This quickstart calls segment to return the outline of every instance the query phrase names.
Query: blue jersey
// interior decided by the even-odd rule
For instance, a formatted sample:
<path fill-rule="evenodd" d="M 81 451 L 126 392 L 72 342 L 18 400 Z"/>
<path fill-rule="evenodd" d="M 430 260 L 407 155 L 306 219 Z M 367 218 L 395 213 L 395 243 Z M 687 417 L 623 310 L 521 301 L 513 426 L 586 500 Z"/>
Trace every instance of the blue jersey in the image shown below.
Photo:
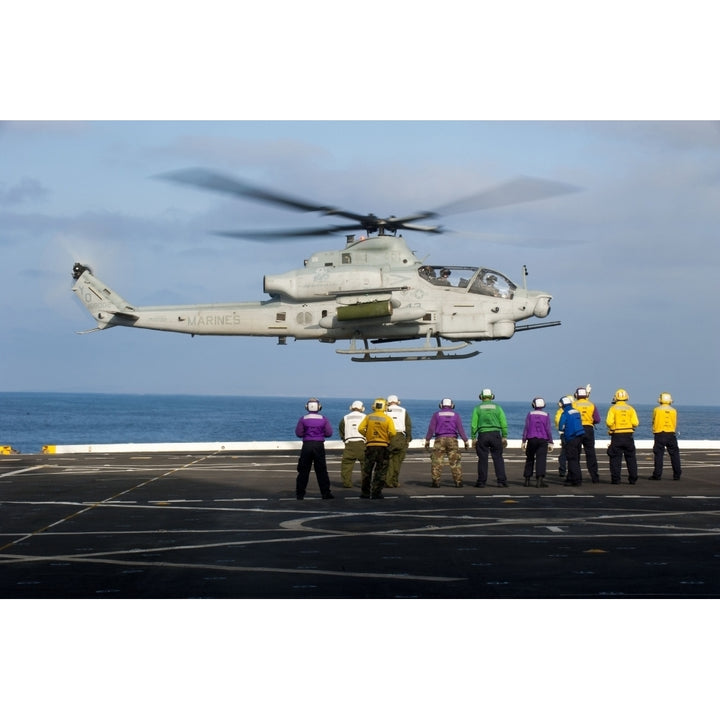
<path fill-rule="evenodd" d="M 565 406 L 558 425 L 559 432 L 563 434 L 566 441 L 586 434 L 582 424 L 582 416 L 580 412 L 571 406 Z"/>

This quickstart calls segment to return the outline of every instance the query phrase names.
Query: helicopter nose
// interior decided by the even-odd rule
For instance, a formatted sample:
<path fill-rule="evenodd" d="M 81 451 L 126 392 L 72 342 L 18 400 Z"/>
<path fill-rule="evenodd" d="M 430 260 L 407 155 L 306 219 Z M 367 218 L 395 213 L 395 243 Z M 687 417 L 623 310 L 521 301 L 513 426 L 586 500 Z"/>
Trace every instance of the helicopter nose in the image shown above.
<path fill-rule="evenodd" d="M 548 316 L 550 312 L 550 304 L 551 296 L 547 295 L 543 295 L 538 298 L 536 302 L 533 314 L 539 318 L 544 318 Z"/>

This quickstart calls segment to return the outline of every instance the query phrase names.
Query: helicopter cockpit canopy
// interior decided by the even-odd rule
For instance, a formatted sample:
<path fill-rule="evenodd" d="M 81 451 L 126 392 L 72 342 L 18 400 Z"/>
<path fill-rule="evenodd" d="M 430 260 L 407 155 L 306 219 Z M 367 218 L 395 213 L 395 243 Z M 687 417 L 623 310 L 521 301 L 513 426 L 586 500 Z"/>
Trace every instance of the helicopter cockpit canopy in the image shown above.
<path fill-rule="evenodd" d="M 517 286 L 504 275 L 496 270 L 485 268 L 462 266 L 437 266 L 423 265 L 418 270 L 420 277 L 435 285 L 467 289 L 467 292 L 506 299 L 512 299 Z"/>

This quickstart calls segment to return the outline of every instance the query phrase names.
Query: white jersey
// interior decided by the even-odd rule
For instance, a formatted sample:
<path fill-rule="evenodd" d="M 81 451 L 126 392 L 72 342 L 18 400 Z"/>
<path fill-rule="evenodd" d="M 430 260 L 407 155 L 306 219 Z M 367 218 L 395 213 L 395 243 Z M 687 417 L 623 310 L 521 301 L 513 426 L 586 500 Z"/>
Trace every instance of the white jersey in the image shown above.
<path fill-rule="evenodd" d="M 399 405 L 393 404 L 386 409 L 387 414 L 391 416 L 393 419 L 396 431 L 405 434 L 406 432 L 406 410 Z"/>
<path fill-rule="evenodd" d="M 358 428 L 359 425 L 366 416 L 365 414 L 359 411 L 352 411 L 343 417 L 344 425 L 343 441 L 353 441 L 360 440 L 365 441 L 365 437 L 359 433 Z"/>

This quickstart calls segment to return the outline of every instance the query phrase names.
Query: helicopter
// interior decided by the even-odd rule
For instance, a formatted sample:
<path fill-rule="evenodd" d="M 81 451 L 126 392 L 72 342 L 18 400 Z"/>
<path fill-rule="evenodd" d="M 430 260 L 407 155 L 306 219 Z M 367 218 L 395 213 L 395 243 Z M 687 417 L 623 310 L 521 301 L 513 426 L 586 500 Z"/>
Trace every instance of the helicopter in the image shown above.
<path fill-rule="evenodd" d="M 288 230 L 224 231 L 217 235 L 254 240 L 290 239 L 346 233 L 344 248 L 312 253 L 302 268 L 263 277 L 263 290 L 270 299 L 248 302 L 155 306 L 136 306 L 121 297 L 81 262 L 73 263 L 73 291 L 97 322 L 97 326 L 80 334 L 119 326 L 200 335 L 276 336 L 281 346 L 290 338 L 330 343 L 348 339 L 349 346 L 335 351 L 361 362 L 462 359 L 477 356 L 481 351 L 470 347 L 473 341 L 508 340 L 517 332 L 558 326 L 560 321 L 518 324 L 527 318 L 546 318 L 550 312 L 551 294 L 526 288 L 527 269 L 524 265 L 522 288 L 497 270 L 477 265 L 430 265 L 417 258 L 400 232 L 405 231 L 440 234 L 445 228 L 434 224 L 418 224 L 445 215 L 533 201 L 577 191 L 576 187 L 559 182 L 523 176 L 431 211 L 416 212 L 402 217 L 355 213 L 269 190 L 220 172 L 194 167 L 161 175 L 161 179 L 305 212 L 346 219 L 350 223 Z"/>

